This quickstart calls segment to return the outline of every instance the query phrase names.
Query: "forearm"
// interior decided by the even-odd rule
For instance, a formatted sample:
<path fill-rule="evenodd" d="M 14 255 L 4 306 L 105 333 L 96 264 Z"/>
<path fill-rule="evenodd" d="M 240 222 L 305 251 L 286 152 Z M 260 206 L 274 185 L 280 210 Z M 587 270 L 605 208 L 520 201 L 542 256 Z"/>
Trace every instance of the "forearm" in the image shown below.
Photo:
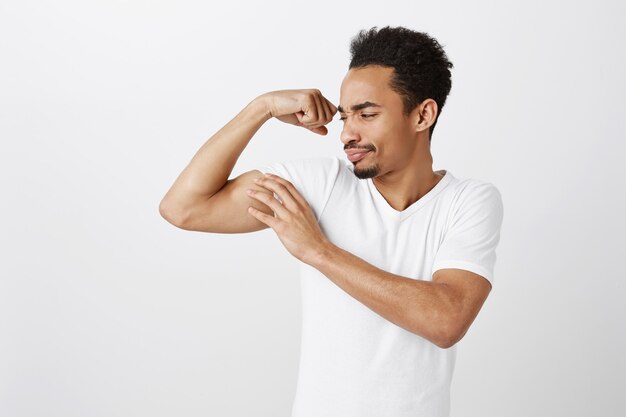
<path fill-rule="evenodd" d="M 207 200 L 221 189 L 227 181 L 239 157 L 251 139 L 258 130 L 271 116 L 265 102 L 257 97 L 251 102 L 238 114 L 203 144 L 163 198 L 161 205 L 170 207 L 180 211 L 193 206 L 196 202 Z"/>
<path fill-rule="evenodd" d="M 357 300 L 384 318 L 409 331 L 425 338 L 441 347 L 449 347 L 454 343 L 453 336 L 457 330 L 452 325 L 457 310 L 454 295 L 444 284 L 404 277 L 387 272 L 340 248 L 329 243 L 309 264 L 317 269 L 337 285 Z"/>

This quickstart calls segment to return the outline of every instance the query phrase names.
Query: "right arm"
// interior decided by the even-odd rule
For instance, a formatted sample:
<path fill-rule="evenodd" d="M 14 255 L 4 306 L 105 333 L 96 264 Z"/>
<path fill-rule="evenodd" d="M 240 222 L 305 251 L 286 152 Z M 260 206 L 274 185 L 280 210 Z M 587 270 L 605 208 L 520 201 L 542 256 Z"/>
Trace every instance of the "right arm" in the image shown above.
<path fill-rule="evenodd" d="M 307 128 L 316 133 L 327 134 L 325 126 L 330 121 L 338 109 L 324 98 L 318 90 L 282 90 L 261 95 L 248 104 L 245 108 L 208 140 L 197 152 L 188 165 L 181 173 L 162 200 L 159 207 L 160 214 L 169 222 L 182 229 L 218 233 L 245 233 L 263 229 L 268 227 L 247 212 L 250 206 L 273 216 L 271 209 L 257 200 L 248 196 L 245 191 L 250 188 L 262 192 L 269 192 L 254 183 L 253 179 L 263 175 L 259 170 L 248 171 L 233 179 L 228 179 L 237 160 L 253 136 L 264 123 L 274 116 L 284 122 Z"/>

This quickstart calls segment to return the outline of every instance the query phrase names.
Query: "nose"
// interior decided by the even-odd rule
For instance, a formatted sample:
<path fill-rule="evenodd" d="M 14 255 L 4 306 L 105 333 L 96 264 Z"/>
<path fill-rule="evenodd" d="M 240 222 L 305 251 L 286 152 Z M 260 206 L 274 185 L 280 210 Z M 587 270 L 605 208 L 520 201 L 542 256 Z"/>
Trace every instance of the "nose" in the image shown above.
<path fill-rule="evenodd" d="M 357 143 L 361 141 L 360 136 L 357 130 L 354 125 L 351 121 L 351 117 L 347 116 L 343 123 L 343 127 L 340 135 L 340 139 L 344 145 L 345 145 L 351 142 L 355 142 Z"/>

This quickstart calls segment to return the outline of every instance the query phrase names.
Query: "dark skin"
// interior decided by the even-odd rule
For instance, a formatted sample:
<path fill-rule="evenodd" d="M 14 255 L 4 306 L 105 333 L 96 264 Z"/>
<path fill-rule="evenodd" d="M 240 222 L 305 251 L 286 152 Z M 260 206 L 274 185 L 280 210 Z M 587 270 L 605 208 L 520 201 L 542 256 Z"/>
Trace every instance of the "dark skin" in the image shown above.
<path fill-rule="evenodd" d="M 270 192 L 248 191 L 250 197 L 264 204 L 273 212 L 273 216 L 251 207 L 247 211 L 258 220 L 273 229 L 285 247 L 293 256 L 317 269 L 350 295 L 383 317 L 401 327 L 427 339 L 441 348 L 449 348 L 461 340 L 479 312 L 491 289 L 490 283 L 483 276 L 461 269 L 443 269 L 435 272 L 431 280 L 409 278 L 387 272 L 336 246 L 323 234 L 308 203 L 289 181 L 275 175 L 267 175 L 257 180 L 256 184 Z M 345 123 L 340 137 L 346 148 L 354 147 L 373 150 L 362 159 L 354 163 L 355 170 L 375 172 L 372 181 L 393 209 L 402 211 L 431 190 L 442 178 L 443 174 L 433 172 L 428 129 L 434 122 L 438 111 L 436 101 L 429 99 L 425 100 L 408 115 L 403 114 L 401 97 L 388 86 L 394 69 L 376 66 L 360 69 L 351 69 L 342 82 L 340 113 Z M 352 107 L 367 102 L 377 104 L 358 107 Z M 276 193 L 283 203 L 275 199 L 271 193 Z"/>

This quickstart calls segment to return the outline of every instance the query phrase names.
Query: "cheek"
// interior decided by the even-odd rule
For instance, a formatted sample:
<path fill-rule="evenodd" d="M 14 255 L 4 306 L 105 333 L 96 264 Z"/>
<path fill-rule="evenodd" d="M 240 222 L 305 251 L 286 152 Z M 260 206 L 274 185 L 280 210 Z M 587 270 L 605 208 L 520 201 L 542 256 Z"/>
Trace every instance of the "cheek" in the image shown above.
<path fill-rule="evenodd" d="M 396 118 L 392 119 L 384 116 L 379 116 L 375 121 L 366 126 L 363 126 L 364 131 L 363 133 L 367 132 L 367 136 L 369 136 L 370 141 L 378 150 L 383 148 L 387 149 L 387 154 L 393 149 L 394 150 L 399 149 L 405 146 L 404 140 L 410 135 L 410 129 L 408 129 L 406 121 Z"/>
<path fill-rule="evenodd" d="M 377 155 L 385 155 L 386 157 L 403 155 L 411 153 L 410 150 L 414 142 L 414 138 L 410 130 L 403 124 L 398 124 L 397 126 L 380 131 L 377 136 L 373 137 L 375 147 L 377 147 Z"/>

